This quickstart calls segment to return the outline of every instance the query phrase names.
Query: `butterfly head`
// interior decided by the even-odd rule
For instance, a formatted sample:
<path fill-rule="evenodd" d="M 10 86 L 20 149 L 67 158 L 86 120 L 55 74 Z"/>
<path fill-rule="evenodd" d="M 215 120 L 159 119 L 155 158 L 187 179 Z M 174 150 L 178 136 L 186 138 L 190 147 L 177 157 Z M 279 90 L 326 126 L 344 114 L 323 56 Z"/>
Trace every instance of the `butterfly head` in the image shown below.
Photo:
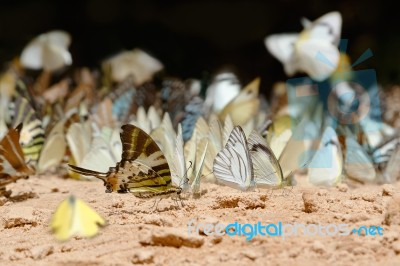
<path fill-rule="evenodd" d="M 110 167 L 109 171 L 108 171 L 107 175 L 96 175 L 96 177 L 100 179 L 104 182 L 104 186 L 106 187 L 106 193 L 110 193 L 115 191 L 120 192 L 126 192 L 126 189 L 122 181 L 122 184 L 117 175 L 117 171 L 115 167 Z"/>

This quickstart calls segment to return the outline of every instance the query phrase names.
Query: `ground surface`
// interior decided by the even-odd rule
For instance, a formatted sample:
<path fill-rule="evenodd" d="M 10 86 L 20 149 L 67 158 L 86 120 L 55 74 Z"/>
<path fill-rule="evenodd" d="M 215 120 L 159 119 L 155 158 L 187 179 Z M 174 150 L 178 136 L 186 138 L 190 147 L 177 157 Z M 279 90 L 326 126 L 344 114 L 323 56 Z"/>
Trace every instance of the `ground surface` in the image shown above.
<path fill-rule="evenodd" d="M 189 199 L 184 201 L 185 207 L 177 209 L 173 201 L 169 199 L 161 201 L 156 212 L 152 207 L 153 200 L 146 201 L 138 199 L 129 194 L 105 194 L 102 182 L 66 180 L 58 177 L 42 176 L 19 181 L 9 186 L 13 191 L 13 201 L 6 201 L 3 197 L 0 208 L 0 265 L 120 265 L 139 264 L 162 265 L 244 265 L 252 263 L 256 265 L 317 265 L 321 264 L 350 265 L 400 265 L 400 182 L 392 185 L 341 185 L 335 188 L 325 189 L 308 186 L 301 182 L 292 191 L 285 193 L 264 191 L 242 193 L 226 187 L 210 184 L 202 184 L 203 196 L 199 199 Z M 257 236 L 247 242 L 243 236 L 232 237 L 225 235 L 221 237 L 189 234 L 187 224 L 190 219 L 196 219 L 195 223 L 228 224 L 237 221 L 241 223 L 295 223 L 314 224 L 345 223 L 352 227 L 376 225 L 384 228 L 383 236 L 361 236 L 353 234 L 349 236 L 298 236 L 286 237 Z M 66 242 L 60 242 L 55 240 L 49 229 L 50 219 L 58 204 L 71 194 L 84 200 L 107 220 L 108 225 L 101 229 L 99 235 L 91 239 L 75 237 Z"/>

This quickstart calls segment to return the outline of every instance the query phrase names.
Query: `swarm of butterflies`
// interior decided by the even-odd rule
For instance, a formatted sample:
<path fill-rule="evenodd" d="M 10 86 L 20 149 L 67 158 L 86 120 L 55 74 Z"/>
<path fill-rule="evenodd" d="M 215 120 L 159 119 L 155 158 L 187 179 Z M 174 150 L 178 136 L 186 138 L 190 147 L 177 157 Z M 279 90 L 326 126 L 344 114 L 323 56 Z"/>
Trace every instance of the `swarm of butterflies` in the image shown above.
<path fill-rule="evenodd" d="M 344 181 L 363 183 L 391 183 L 398 179 L 400 171 L 400 152 L 398 131 L 388 124 L 377 119 L 370 101 L 370 111 L 361 121 L 355 120 L 354 104 L 362 111 L 367 93 L 356 89 L 349 80 L 351 71 L 350 58 L 338 50 L 342 20 L 339 12 L 331 12 L 314 21 L 302 19 L 303 30 L 299 33 L 270 35 L 265 40 L 267 50 L 282 63 L 289 78 L 299 72 L 307 74 L 313 81 L 340 85 L 330 98 L 337 108 L 317 97 L 306 97 L 307 101 L 288 102 L 288 85 L 278 81 L 274 87 L 272 101 L 268 102 L 259 92 L 261 79 L 257 78 L 243 87 L 236 75 L 229 71 L 221 71 L 208 80 L 189 79 L 183 80 L 167 75 L 161 62 L 141 49 L 123 51 L 104 60 L 99 71 L 86 68 L 71 69 L 72 57 L 68 49 L 72 37 L 66 32 L 58 30 L 39 35 L 27 44 L 19 57 L 10 62 L 0 79 L 0 194 L 8 197 L 12 192 L 5 189 L 8 184 L 35 174 L 55 173 L 77 179 L 102 179 L 107 192 L 131 193 L 140 198 L 172 198 L 178 206 L 183 192 L 201 197 L 201 182 L 212 182 L 245 191 L 264 188 L 277 189 L 296 185 L 295 173 L 306 172 L 309 183 L 321 186 L 333 186 Z M 65 206 L 76 206 L 81 200 L 71 197 L 61 204 L 54 218 L 54 229 L 61 228 L 60 239 L 66 239 L 87 222 L 78 220 L 84 211 L 73 211 Z M 315 95 L 315 86 L 309 83 L 296 90 L 299 95 Z M 73 215 L 75 222 L 66 227 L 62 223 L 62 215 Z M 89 215 L 96 224 L 104 224 L 104 219 L 93 214 Z M 88 235 L 93 235 L 98 231 L 91 226 Z M 81 204 L 72 210 L 87 209 Z"/>

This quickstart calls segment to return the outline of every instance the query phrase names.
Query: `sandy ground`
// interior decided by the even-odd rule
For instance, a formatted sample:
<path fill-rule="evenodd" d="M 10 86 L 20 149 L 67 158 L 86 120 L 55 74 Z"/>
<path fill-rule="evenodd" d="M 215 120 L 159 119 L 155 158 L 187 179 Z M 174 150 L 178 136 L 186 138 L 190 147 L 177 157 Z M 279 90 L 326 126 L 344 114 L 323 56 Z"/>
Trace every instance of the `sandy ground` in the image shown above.
<path fill-rule="evenodd" d="M 101 181 L 79 181 L 50 176 L 41 176 L 19 181 L 9 186 L 13 191 L 12 201 L 2 198 L 0 209 L 0 265 L 123 265 L 136 264 L 159 265 L 323 265 L 400 265 L 400 182 L 392 185 L 350 185 L 342 184 L 337 187 L 325 189 L 308 186 L 303 182 L 284 194 L 277 191 L 273 193 L 267 190 L 252 192 L 239 192 L 229 188 L 212 184 L 202 184 L 203 196 L 199 199 L 190 198 L 184 201 L 185 207 L 178 209 L 172 200 L 168 199 L 161 201 L 156 212 L 152 207 L 154 200 L 145 201 L 128 194 L 104 193 L 104 188 Z M 275 223 L 279 222 L 313 224 L 345 223 L 354 226 L 381 226 L 384 230 L 382 236 L 361 236 L 354 234 L 346 236 L 292 236 L 287 238 L 267 236 L 256 236 L 250 241 L 246 241 L 244 236 L 206 236 L 204 232 L 188 234 L 187 222 L 195 218 L 195 223 L 228 224 L 237 221 L 241 223 Z M 65 242 L 58 242 L 50 232 L 49 225 L 52 214 L 58 204 L 71 194 L 84 200 L 107 220 L 107 226 L 103 227 L 98 235 L 91 239 L 75 237 Z"/>

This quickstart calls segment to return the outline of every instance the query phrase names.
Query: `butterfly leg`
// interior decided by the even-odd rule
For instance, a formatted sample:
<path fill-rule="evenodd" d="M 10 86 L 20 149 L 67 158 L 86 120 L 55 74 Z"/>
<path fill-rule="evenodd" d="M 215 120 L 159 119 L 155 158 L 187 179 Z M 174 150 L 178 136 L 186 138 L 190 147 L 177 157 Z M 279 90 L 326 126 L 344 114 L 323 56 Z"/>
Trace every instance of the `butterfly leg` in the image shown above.
<path fill-rule="evenodd" d="M 179 204 L 177 199 L 175 198 L 173 198 L 173 200 L 176 206 L 179 208 Z"/>
<path fill-rule="evenodd" d="M 158 205 L 162 199 L 161 197 L 157 202 L 157 199 L 156 200 L 157 203 L 156 204 L 155 210 L 159 211 L 158 210 Z"/>
<path fill-rule="evenodd" d="M 291 192 L 292 194 L 293 188 L 293 187 L 292 185 L 290 190 L 285 188 L 283 188 L 282 195 L 283 196 L 287 197 Z"/>
<path fill-rule="evenodd" d="M 273 194 L 274 190 L 272 189 L 270 189 L 270 191 L 269 198 L 272 199 Z"/>
<path fill-rule="evenodd" d="M 155 199 L 153 204 L 151 208 L 153 208 L 155 205 L 157 201 L 157 199 Z"/>

